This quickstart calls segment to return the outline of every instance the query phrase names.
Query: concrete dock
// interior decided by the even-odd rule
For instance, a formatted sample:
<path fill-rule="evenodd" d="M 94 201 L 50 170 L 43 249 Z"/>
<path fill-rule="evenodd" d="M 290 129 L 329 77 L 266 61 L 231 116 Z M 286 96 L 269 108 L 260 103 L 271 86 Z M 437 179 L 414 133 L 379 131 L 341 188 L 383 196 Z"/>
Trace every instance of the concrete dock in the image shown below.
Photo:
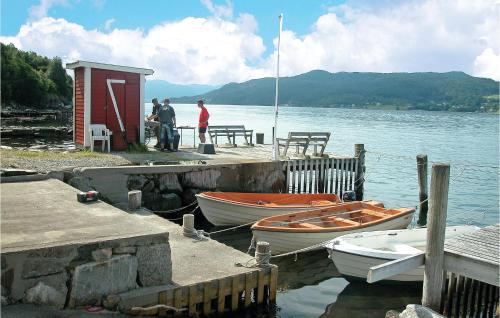
<path fill-rule="evenodd" d="M 47 304 L 60 308 L 77 308 L 90 303 L 104 306 L 106 297 L 117 294 L 121 302 L 114 305 L 124 312 L 139 314 L 144 312 L 131 307 L 146 307 L 161 304 L 187 310 L 191 314 L 233 311 L 251 304 L 253 294 L 257 303 L 274 301 L 276 294 L 277 268 L 273 266 L 265 268 L 236 267 L 234 263 L 247 263 L 252 257 L 213 240 L 199 240 L 182 236 L 182 227 L 144 210 L 134 213 L 123 211 L 104 202 L 80 203 L 76 200 L 77 190 L 58 180 L 51 179 L 42 181 L 18 183 L 3 183 L 0 187 L 2 198 L 1 216 L 2 280 L 2 294 L 12 302 L 20 301 L 38 303 L 42 297 L 28 297 L 40 290 L 49 290 L 54 295 Z M 2 313 L 9 313 L 9 306 L 2 306 Z M 153 308 L 154 312 L 162 309 Z"/>

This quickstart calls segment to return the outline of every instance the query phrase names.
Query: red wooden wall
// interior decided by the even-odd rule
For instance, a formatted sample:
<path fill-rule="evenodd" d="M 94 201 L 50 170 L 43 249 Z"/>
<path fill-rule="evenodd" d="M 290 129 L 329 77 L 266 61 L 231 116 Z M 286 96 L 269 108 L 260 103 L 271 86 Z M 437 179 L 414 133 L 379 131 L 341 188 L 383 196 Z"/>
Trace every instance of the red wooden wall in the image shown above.
<path fill-rule="evenodd" d="M 74 93 L 75 101 L 75 131 L 74 129 L 75 137 L 75 143 L 82 145 L 84 144 L 84 68 L 80 67 L 75 69 L 75 89 Z"/>

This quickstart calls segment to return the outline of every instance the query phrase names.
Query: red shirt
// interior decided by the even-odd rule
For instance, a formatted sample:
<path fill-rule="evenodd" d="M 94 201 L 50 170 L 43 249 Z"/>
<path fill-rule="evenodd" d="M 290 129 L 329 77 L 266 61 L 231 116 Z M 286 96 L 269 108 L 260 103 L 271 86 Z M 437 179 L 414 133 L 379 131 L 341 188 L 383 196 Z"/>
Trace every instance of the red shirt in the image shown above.
<path fill-rule="evenodd" d="M 203 105 L 201 108 L 201 111 L 199 117 L 199 122 L 198 127 L 201 128 L 206 128 L 208 125 L 207 120 L 208 122 L 209 114 L 207 110 Z"/>

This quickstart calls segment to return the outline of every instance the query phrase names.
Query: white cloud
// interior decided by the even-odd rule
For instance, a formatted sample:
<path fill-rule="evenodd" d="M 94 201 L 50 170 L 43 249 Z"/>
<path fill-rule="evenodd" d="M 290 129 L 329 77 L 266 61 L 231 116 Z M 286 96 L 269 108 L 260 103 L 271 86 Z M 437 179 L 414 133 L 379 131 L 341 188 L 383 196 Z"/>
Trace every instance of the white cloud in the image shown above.
<path fill-rule="evenodd" d="M 476 76 L 496 79 L 496 80 L 500 80 L 500 53 L 496 53 L 490 48 L 484 50 L 482 54 L 477 57 L 474 62 L 474 73 Z"/>
<path fill-rule="evenodd" d="M 288 27 L 286 12 L 281 44 L 281 74 L 286 77 L 316 69 L 324 69 L 330 71 L 406 72 L 435 71 L 440 72 L 456 70 L 474 75 L 500 79 L 500 45 L 498 37 L 499 24 L 494 0 L 429 0 L 410 2 L 385 2 L 374 10 L 370 2 L 347 3 L 330 9 L 316 20 L 309 33 L 300 36 Z M 111 29 L 113 18 L 105 22 L 105 31 L 84 29 L 81 25 L 64 20 L 45 17 L 25 23 L 15 37 L 0 37 L 0 41 L 13 43 L 20 49 L 31 50 L 50 57 L 61 56 L 65 62 L 81 59 L 110 63 L 154 68 L 156 77 L 180 84 L 194 83 L 217 84 L 275 75 L 276 39 L 274 39 L 274 52 L 264 57 L 265 48 L 262 39 L 258 34 L 258 23 L 253 15 L 243 13 L 234 19 L 232 3 L 227 1 L 225 5 L 214 5 L 210 0 L 201 0 L 215 17 L 203 18 L 188 17 L 178 21 L 161 23 L 147 31 L 140 29 Z M 50 5 L 62 0 L 42 0 L 38 11 L 43 17 Z"/>
<path fill-rule="evenodd" d="M 342 5 L 331 8 L 330 12 L 318 18 L 311 32 L 301 37 L 290 31 L 283 32 L 281 55 L 282 75 L 291 75 L 308 71 L 316 68 L 331 71 L 404 72 L 436 71 L 441 72 L 457 70 L 477 75 L 480 66 L 474 65 L 482 62 L 490 64 L 497 60 L 500 53 L 498 38 L 499 23 L 494 8 L 494 1 L 466 1 L 442 0 L 438 1 L 415 1 L 380 7 L 376 10 L 368 10 L 364 7 L 357 7 L 350 5 Z M 268 65 L 274 63 L 275 53 L 267 60 Z M 476 63 L 476 60 L 484 54 L 488 55 Z M 489 75 L 498 79 L 499 75 Z M 284 23 L 286 27 L 286 14 Z"/>
<path fill-rule="evenodd" d="M 215 18 L 187 18 L 174 22 L 168 22 L 155 26 L 147 33 L 140 29 L 115 29 L 108 33 L 97 30 L 87 30 L 83 26 L 60 19 L 47 17 L 23 25 L 16 37 L 0 37 L 0 41 L 14 43 L 19 49 L 30 50 L 49 57 L 60 56 L 64 62 L 74 61 L 78 59 L 142 67 L 152 67 L 155 71 L 155 78 L 161 78 L 176 83 L 222 84 L 232 81 L 243 81 L 261 75 L 260 71 L 248 66 L 248 62 L 260 58 L 265 49 L 261 38 L 253 33 L 255 26 L 250 23 L 251 19 L 247 17 L 240 22 L 233 22 Z"/>
<path fill-rule="evenodd" d="M 40 0 L 40 4 L 32 6 L 29 9 L 29 15 L 31 19 L 38 19 L 47 16 L 48 11 L 52 6 L 57 5 L 68 5 L 68 0 Z"/>
<path fill-rule="evenodd" d="M 233 14 L 233 6 L 231 1 L 230 0 L 226 0 L 226 4 L 216 5 L 210 0 L 200 0 L 203 5 L 215 16 L 219 18 L 232 18 Z"/>
<path fill-rule="evenodd" d="M 104 24 L 104 28 L 107 32 L 108 31 L 110 30 L 112 25 L 115 21 L 115 19 L 113 18 L 106 20 Z"/>

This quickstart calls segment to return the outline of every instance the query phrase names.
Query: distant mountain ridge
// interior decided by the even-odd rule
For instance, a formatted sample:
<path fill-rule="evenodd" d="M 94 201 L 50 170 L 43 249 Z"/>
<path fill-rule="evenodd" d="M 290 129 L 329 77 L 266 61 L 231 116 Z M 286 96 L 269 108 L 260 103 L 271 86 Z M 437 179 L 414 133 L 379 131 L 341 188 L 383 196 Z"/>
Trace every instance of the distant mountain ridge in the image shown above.
<path fill-rule="evenodd" d="M 498 111 L 498 100 L 499 82 L 490 79 L 473 77 L 462 72 L 432 73 L 372 73 L 350 72 L 331 73 L 320 70 L 315 70 L 301 75 L 280 78 L 279 104 L 291 106 L 307 106 L 353 108 L 368 108 L 413 109 L 463 111 Z M 193 103 L 200 98 L 211 104 L 252 105 L 273 105 L 275 96 L 275 78 L 263 78 L 250 80 L 242 83 L 230 83 L 212 91 L 188 97 L 176 98 L 173 102 L 182 103 Z"/>
<path fill-rule="evenodd" d="M 201 85 L 197 84 L 189 85 L 185 85 L 173 84 L 163 80 L 147 80 L 145 86 L 145 91 L 146 101 L 150 101 L 154 98 L 162 99 L 166 97 L 179 97 L 196 95 L 203 94 L 207 92 L 211 91 L 220 87 L 221 86 L 207 85 Z"/>

